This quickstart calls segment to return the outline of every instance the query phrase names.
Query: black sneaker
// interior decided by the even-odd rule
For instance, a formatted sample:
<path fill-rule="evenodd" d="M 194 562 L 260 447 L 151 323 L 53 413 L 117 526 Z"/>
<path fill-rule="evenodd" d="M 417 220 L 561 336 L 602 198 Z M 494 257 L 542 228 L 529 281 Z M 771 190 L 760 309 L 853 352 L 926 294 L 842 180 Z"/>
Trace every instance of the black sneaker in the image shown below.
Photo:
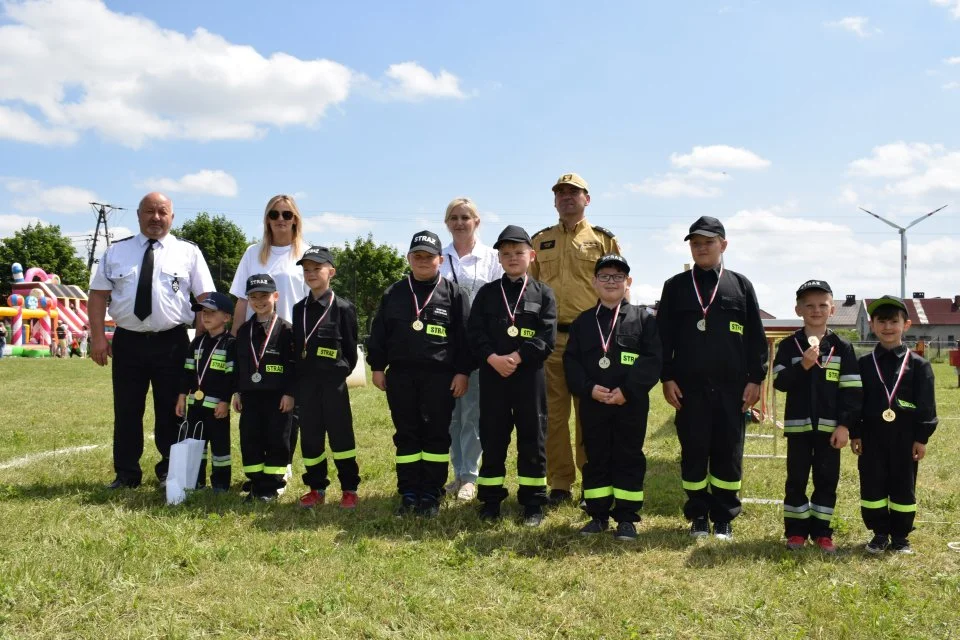
<path fill-rule="evenodd" d="M 242 483 L 241 488 L 241 492 L 246 493 L 250 492 L 252 489 L 252 482 L 251 480 L 247 480 Z"/>
<path fill-rule="evenodd" d="M 690 528 L 690 536 L 697 538 L 708 536 L 710 532 L 709 522 L 706 517 L 698 517 L 692 520 Z"/>
<path fill-rule="evenodd" d="M 906 538 L 893 538 L 889 547 L 891 552 L 899 554 L 910 555 L 914 554 L 914 550 L 912 548 L 908 539 Z"/>
<path fill-rule="evenodd" d="M 717 539 L 726 540 L 733 540 L 733 532 L 731 522 L 714 522 L 714 535 Z"/>
<path fill-rule="evenodd" d="M 618 522 L 614 536 L 616 540 L 632 542 L 637 540 L 637 532 L 634 523 L 630 522 Z"/>
<path fill-rule="evenodd" d="M 398 517 L 404 517 L 413 514 L 417 507 L 418 501 L 416 494 L 402 494 L 401 502 L 394 514 Z"/>
<path fill-rule="evenodd" d="M 889 545 L 889 540 L 887 534 L 875 534 L 873 538 L 866 544 L 865 548 L 866 552 L 874 555 L 879 554 L 885 551 Z"/>
<path fill-rule="evenodd" d="M 135 481 L 127 480 L 117 477 L 114 481 L 104 487 L 111 490 L 115 490 L 123 488 L 136 488 L 140 485 L 140 481 Z"/>
<path fill-rule="evenodd" d="M 499 520 L 501 517 L 501 510 L 499 502 L 484 502 L 478 510 L 478 515 L 481 521 L 492 522 Z"/>
<path fill-rule="evenodd" d="M 416 515 L 426 518 L 436 518 L 439 514 L 439 504 L 436 498 L 430 497 L 425 497 L 420 499 L 415 511 Z"/>
<path fill-rule="evenodd" d="M 543 510 L 540 505 L 528 505 L 524 507 L 523 520 L 523 525 L 527 527 L 538 527 L 542 524 L 544 517 Z"/>
<path fill-rule="evenodd" d="M 552 489 L 549 494 L 547 502 L 550 507 L 557 507 L 563 504 L 572 502 L 572 494 L 569 490 Z"/>
<path fill-rule="evenodd" d="M 608 520 L 593 518 L 579 530 L 580 534 L 586 536 L 600 534 L 607 530 L 609 525 Z"/>

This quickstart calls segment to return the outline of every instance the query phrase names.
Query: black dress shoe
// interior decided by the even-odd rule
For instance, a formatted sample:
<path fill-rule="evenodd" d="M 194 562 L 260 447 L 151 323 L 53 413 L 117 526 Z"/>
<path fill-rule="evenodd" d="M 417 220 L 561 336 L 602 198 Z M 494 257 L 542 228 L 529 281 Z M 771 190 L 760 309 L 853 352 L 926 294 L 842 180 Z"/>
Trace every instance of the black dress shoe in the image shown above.
<path fill-rule="evenodd" d="M 553 507 L 557 507 L 563 504 L 572 502 L 572 496 L 571 491 L 559 489 L 552 489 L 549 494 L 547 501 L 548 506 Z"/>
<path fill-rule="evenodd" d="M 112 482 L 105 487 L 108 489 L 114 490 L 124 488 L 137 488 L 140 483 L 135 481 L 125 480 L 118 477 Z"/>

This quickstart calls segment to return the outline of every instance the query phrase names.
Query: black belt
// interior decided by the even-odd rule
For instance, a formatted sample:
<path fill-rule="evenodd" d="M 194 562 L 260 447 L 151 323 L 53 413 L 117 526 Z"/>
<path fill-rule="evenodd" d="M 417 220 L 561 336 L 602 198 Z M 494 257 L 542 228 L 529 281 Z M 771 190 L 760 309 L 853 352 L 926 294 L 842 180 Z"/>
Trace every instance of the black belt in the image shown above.
<path fill-rule="evenodd" d="M 180 331 L 186 332 L 186 325 L 181 324 L 167 330 L 159 331 L 136 331 L 125 329 L 121 327 L 117 327 L 116 331 L 117 333 L 122 332 L 150 339 L 151 338 L 162 338 Z"/>
<path fill-rule="evenodd" d="M 563 333 L 568 333 L 571 325 L 569 324 L 558 323 L 557 327 L 557 331 Z"/>

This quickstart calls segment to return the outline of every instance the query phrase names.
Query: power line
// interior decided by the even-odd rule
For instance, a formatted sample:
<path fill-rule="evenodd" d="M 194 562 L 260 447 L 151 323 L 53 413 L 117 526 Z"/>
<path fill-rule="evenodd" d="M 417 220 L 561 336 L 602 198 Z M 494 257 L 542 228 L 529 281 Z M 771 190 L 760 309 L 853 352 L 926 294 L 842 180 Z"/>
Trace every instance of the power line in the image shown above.
<path fill-rule="evenodd" d="M 102 223 L 103 228 L 104 242 L 109 246 L 111 238 L 107 225 L 107 216 L 109 212 L 116 210 L 125 210 L 125 208 L 102 203 L 91 202 L 89 203 L 98 215 L 96 225 L 90 245 L 88 257 L 88 271 L 92 270 L 97 243 L 100 233 L 100 227 Z"/>

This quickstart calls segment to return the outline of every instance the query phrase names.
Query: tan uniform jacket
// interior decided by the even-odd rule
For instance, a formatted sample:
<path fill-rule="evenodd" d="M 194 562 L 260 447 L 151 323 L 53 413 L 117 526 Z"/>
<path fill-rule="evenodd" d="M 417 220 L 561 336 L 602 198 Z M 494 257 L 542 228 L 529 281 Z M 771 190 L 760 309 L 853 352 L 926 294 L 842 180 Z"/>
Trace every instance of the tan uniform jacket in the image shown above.
<path fill-rule="evenodd" d="M 612 233 L 601 227 L 593 226 L 583 218 L 572 231 L 567 231 L 562 223 L 540 230 L 532 238 L 537 260 L 530 265 L 530 274 L 551 287 L 556 295 L 558 311 L 558 325 L 569 325 L 580 313 L 596 305 L 597 295 L 592 285 L 595 263 L 603 255 L 610 253 L 620 254 L 620 247 Z"/>

